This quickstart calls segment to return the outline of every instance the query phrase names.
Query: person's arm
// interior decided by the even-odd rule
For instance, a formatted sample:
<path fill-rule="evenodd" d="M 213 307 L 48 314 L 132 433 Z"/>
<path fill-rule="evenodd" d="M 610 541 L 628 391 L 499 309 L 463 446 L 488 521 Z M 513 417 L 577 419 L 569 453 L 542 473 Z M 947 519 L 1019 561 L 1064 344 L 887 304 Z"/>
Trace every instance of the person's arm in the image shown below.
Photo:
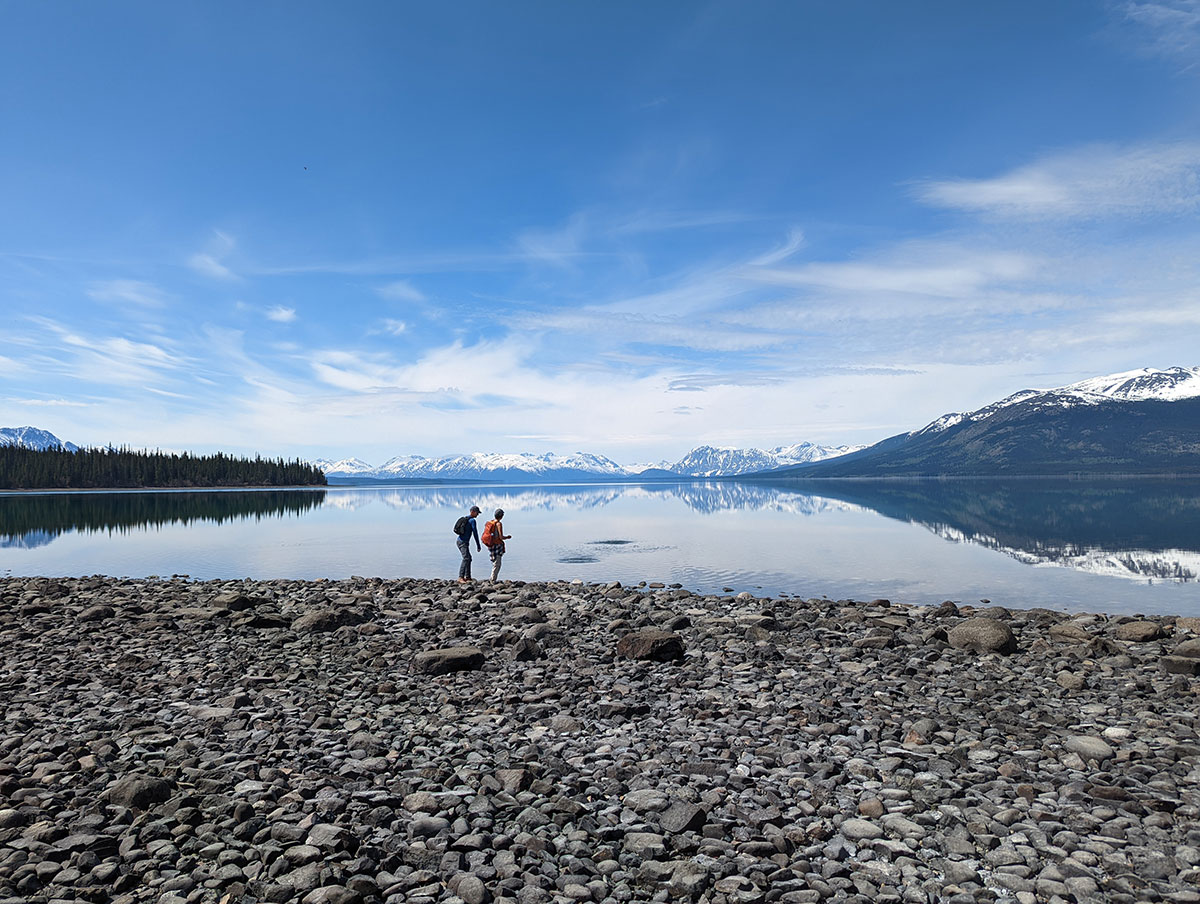
<path fill-rule="evenodd" d="M 475 542 L 477 547 L 477 551 L 481 551 L 481 546 L 477 526 L 477 521 L 473 517 L 470 521 Z"/>

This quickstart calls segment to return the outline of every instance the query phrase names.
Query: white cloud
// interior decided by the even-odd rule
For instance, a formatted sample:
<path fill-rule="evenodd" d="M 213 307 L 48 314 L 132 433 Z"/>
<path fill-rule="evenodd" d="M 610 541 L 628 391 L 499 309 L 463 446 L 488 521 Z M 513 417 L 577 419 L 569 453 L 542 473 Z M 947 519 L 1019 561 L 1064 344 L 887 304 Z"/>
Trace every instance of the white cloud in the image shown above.
<path fill-rule="evenodd" d="M 1200 0 L 1159 0 L 1159 2 L 1130 2 L 1123 4 L 1122 9 L 1127 19 L 1142 30 L 1151 51 L 1167 56 L 1183 59 L 1189 69 L 1196 65 L 1196 52 L 1200 49 Z"/>
<path fill-rule="evenodd" d="M 270 320 L 281 323 L 289 323 L 295 321 L 297 316 L 295 309 L 280 305 L 276 305 L 269 308 L 265 311 L 265 316 Z"/>
<path fill-rule="evenodd" d="M 384 299 L 396 301 L 422 302 L 426 301 L 426 295 L 410 282 L 406 280 L 396 280 L 376 289 L 377 294 Z"/>
<path fill-rule="evenodd" d="M 88 291 L 88 296 L 95 300 L 105 302 L 124 302 L 145 307 L 162 307 L 166 300 L 163 292 L 152 284 L 137 280 L 125 279 L 96 282 Z"/>
<path fill-rule="evenodd" d="M 781 262 L 792 256 L 805 245 L 806 241 L 803 231 L 794 228 L 789 234 L 787 241 L 780 247 L 756 258 L 751 261 L 751 265 L 760 267 L 773 265 Z"/>
<path fill-rule="evenodd" d="M 399 336 L 407 331 L 407 324 L 403 321 L 392 319 L 384 319 L 381 326 L 382 331 L 394 336 Z"/>
<path fill-rule="evenodd" d="M 32 399 L 13 398 L 6 400 L 12 403 L 34 407 L 67 407 L 84 408 L 89 407 L 89 403 L 73 400 L 69 400 L 60 398 L 44 399 Z"/>
<path fill-rule="evenodd" d="M 979 291 L 982 287 L 1027 278 L 1033 271 L 1033 261 L 1025 255 L 1002 252 L 989 254 L 959 250 L 953 257 L 939 261 L 898 260 L 815 263 L 792 269 L 746 269 L 743 277 L 778 286 L 805 287 L 868 295 L 872 293 L 905 294 L 952 298 Z"/>
<path fill-rule="evenodd" d="M 555 230 L 530 229 L 521 233 L 517 239 L 520 250 L 531 261 L 550 265 L 559 268 L 567 268 L 584 253 L 581 247 L 587 228 L 586 218 L 581 214 L 574 214 L 562 228 Z"/>
<path fill-rule="evenodd" d="M 916 195 L 928 204 L 998 217 L 1026 220 L 1098 219 L 1108 217 L 1144 217 L 1160 214 L 1190 213 L 1200 209 L 1200 143 L 1179 143 L 1130 147 L 1095 146 L 1051 156 L 994 178 L 928 181 L 916 187 Z"/>
<path fill-rule="evenodd" d="M 206 250 L 192 255 L 188 260 L 188 265 L 197 272 L 210 278 L 222 281 L 233 281 L 239 279 L 238 275 L 223 263 L 223 259 L 233 250 L 235 243 L 232 237 L 220 231 L 215 231 L 213 239 Z"/>

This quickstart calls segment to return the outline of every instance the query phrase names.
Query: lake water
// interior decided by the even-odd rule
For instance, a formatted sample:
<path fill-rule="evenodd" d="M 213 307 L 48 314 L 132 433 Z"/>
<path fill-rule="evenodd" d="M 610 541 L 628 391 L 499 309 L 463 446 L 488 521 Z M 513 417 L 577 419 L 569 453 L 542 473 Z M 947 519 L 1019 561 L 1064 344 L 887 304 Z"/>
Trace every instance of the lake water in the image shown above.
<path fill-rule="evenodd" d="M 744 481 L 553 486 L 338 487 L 273 491 L 0 493 L 0 575 L 188 575 L 194 578 L 341 578 L 349 576 L 456 576 L 459 561 L 452 524 L 474 502 L 489 514 L 502 506 L 510 540 L 502 578 L 675 583 L 700 592 L 750 591 L 760 595 L 873 599 L 936 605 L 943 600 L 1090 611 L 1200 614 L 1200 481 L 1097 482 L 1033 481 L 961 481 L 772 483 Z M 488 574 L 486 551 L 475 559 L 475 577 Z"/>

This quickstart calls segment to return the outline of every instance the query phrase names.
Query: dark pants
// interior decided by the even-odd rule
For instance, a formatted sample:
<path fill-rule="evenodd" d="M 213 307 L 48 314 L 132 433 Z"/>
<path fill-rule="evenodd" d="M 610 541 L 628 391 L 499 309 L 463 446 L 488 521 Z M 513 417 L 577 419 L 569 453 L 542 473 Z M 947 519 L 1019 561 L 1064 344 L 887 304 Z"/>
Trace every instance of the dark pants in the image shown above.
<path fill-rule="evenodd" d="M 459 571 L 459 578 L 471 579 L 471 569 L 472 557 L 469 546 L 469 542 L 460 538 L 456 542 L 462 558 L 462 560 Z"/>

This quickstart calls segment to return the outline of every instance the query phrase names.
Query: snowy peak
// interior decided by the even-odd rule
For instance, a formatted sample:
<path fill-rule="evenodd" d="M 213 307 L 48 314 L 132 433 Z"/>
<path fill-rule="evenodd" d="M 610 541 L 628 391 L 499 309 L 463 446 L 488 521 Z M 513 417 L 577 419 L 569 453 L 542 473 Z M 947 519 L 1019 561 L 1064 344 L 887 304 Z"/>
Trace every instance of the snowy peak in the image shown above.
<path fill-rule="evenodd" d="M 335 461 L 327 459 L 317 459 L 310 463 L 327 473 L 334 472 L 341 474 L 356 475 L 368 474 L 375 470 L 372 466 L 356 458 L 348 458 Z"/>
<path fill-rule="evenodd" d="M 79 451 L 79 447 L 72 443 L 64 442 L 52 433 L 42 429 L 29 426 L 22 427 L 6 427 L 0 428 L 0 446 L 16 446 L 36 450 L 45 450 L 55 448 L 61 448 L 72 452 Z"/>
<path fill-rule="evenodd" d="M 782 466 L 815 462 L 845 455 L 864 449 L 867 445 L 850 445 L 826 446 L 805 442 L 792 445 L 777 447 L 769 451 L 779 459 Z"/>
<path fill-rule="evenodd" d="M 1046 390 L 1024 390 L 969 413 L 949 413 L 938 418 L 909 436 L 942 432 L 964 422 L 977 423 L 1008 407 L 1028 402 L 1063 409 L 1086 405 L 1096 405 L 1112 401 L 1122 402 L 1175 401 L 1200 397 L 1200 367 L 1174 367 L 1166 369 L 1147 368 L 1091 378 L 1065 386 Z"/>
<path fill-rule="evenodd" d="M 663 462 L 653 466 L 641 465 L 622 466 L 606 456 L 581 451 L 565 455 L 554 453 L 473 453 L 437 458 L 412 455 L 395 457 L 376 468 L 356 458 L 334 461 L 322 459 L 313 462 L 329 476 L 381 480 L 451 480 L 518 479 L 551 480 L 616 479 L 635 477 L 649 467 L 684 477 L 735 476 L 824 460 L 858 450 L 863 446 L 825 446 L 804 442 L 769 450 L 700 446 L 675 463 Z"/>
<path fill-rule="evenodd" d="M 694 449 L 670 469 L 682 475 L 707 477 L 714 476 L 737 475 L 767 470 L 777 467 L 778 458 L 760 449 L 741 449 L 703 445 Z"/>
<path fill-rule="evenodd" d="M 1060 388 L 1057 393 L 1078 393 L 1101 396 L 1122 401 L 1174 401 L 1190 398 L 1200 397 L 1200 368 L 1173 367 L 1163 370 L 1149 368 L 1092 378 Z"/>

